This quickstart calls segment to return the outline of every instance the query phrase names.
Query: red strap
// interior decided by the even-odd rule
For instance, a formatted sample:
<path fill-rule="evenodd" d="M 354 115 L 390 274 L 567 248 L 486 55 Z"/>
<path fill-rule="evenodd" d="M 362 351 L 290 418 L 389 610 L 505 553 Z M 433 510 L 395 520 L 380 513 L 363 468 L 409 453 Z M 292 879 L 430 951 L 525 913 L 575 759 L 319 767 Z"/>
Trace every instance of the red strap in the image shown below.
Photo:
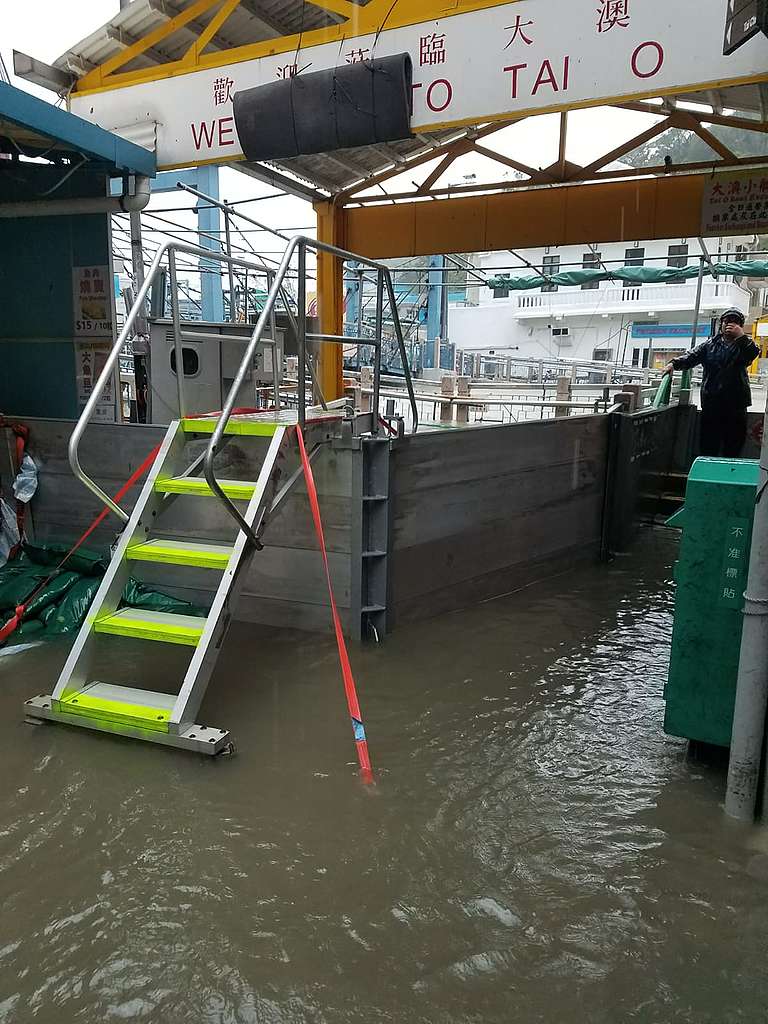
<path fill-rule="evenodd" d="M 301 460 L 312 514 L 324 565 L 332 613 L 333 622 L 347 701 L 353 728 L 361 777 L 364 783 L 370 784 L 374 781 L 365 732 L 358 700 L 354 678 L 333 590 L 317 492 L 312 470 L 307 454 L 301 429 L 297 426 L 296 430 Z"/>
<path fill-rule="evenodd" d="M 108 515 L 111 510 L 105 506 L 104 508 L 59 563 L 57 567 L 40 583 L 33 590 L 15 610 L 15 614 L 0 630 L 0 643 L 6 640 L 20 624 L 26 609 L 39 592 L 57 575 L 72 556 Z M 116 503 L 120 501 L 152 465 L 160 449 L 160 444 L 151 451 L 147 457 L 115 495 L 112 500 Z"/>

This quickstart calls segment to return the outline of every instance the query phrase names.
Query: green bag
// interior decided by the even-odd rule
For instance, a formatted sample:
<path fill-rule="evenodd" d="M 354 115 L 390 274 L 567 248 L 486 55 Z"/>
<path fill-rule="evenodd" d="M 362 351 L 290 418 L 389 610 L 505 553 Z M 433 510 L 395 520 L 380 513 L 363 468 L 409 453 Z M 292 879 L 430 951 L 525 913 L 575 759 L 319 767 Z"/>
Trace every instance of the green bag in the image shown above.
<path fill-rule="evenodd" d="M 79 629 L 83 622 L 101 583 L 100 577 L 84 577 L 71 587 L 64 597 L 55 607 L 55 614 L 45 618 L 46 631 L 50 635 L 60 635 L 69 633 Z"/>

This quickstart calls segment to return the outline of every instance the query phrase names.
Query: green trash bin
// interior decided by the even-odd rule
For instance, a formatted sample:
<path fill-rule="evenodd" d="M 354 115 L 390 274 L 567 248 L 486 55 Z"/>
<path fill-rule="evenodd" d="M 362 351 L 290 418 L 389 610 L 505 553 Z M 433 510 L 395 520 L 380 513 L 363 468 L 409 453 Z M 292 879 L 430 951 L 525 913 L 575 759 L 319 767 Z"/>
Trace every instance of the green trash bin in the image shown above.
<path fill-rule="evenodd" d="M 674 625 L 670 667 L 666 690 L 665 732 L 671 735 L 725 747 L 730 745 L 743 619 L 743 597 L 747 581 L 753 514 L 759 475 L 758 461 L 709 458 L 698 458 L 688 478 L 684 507 L 667 524 L 682 527 L 680 556 L 675 568 L 676 591 Z"/>

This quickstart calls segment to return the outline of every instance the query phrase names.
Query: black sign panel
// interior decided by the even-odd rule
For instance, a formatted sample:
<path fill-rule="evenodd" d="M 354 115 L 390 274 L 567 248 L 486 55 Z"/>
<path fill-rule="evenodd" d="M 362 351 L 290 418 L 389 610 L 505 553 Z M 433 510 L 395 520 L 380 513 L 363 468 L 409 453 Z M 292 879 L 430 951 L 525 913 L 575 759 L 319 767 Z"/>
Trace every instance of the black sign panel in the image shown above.
<path fill-rule="evenodd" d="M 768 34 L 768 0 L 728 0 L 724 46 L 724 54 L 729 55 L 735 52 L 744 44 L 762 31 Z"/>

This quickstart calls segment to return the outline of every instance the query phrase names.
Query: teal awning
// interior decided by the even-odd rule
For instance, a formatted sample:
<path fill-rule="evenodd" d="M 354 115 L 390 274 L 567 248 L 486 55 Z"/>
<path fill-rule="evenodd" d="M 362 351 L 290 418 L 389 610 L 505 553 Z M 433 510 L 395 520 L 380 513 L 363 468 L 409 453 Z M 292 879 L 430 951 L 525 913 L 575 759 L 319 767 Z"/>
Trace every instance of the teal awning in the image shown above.
<path fill-rule="evenodd" d="M 35 156 L 53 151 L 72 156 L 81 156 L 105 166 L 106 172 L 118 175 L 133 173 L 154 177 L 156 173 L 156 161 L 155 154 L 83 119 L 6 83 L 0 82 L 0 151 Z"/>

